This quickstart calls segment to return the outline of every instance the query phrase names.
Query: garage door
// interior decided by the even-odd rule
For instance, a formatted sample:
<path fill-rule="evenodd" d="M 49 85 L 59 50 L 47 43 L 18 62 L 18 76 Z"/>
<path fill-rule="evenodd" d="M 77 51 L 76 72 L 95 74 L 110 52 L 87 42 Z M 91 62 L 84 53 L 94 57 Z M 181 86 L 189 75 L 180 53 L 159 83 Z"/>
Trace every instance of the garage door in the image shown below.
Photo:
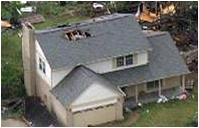
<path fill-rule="evenodd" d="M 73 125 L 77 127 L 80 126 L 85 127 L 83 126 L 95 125 L 105 123 L 107 122 L 116 120 L 116 105 L 114 104 L 110 104 L 112 105 L 102 106 L 104 107 L 99 107 L 91 109 L 88 109 L 86 110 L 73 113 Z"/>

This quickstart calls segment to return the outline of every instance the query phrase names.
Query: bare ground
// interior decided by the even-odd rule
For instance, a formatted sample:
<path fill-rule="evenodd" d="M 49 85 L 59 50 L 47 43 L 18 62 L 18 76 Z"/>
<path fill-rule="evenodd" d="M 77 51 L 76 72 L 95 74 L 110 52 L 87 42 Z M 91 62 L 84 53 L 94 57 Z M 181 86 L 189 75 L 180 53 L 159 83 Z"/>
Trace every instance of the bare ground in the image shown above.
<path fill-rule="evenodd" d="M 27 127 L 29 126 L 25 123 L 26 122 L 21 119 L 18 119 L 10 118 L 8 119 L 2 119 L 1 122 L 1 127 Z"/>

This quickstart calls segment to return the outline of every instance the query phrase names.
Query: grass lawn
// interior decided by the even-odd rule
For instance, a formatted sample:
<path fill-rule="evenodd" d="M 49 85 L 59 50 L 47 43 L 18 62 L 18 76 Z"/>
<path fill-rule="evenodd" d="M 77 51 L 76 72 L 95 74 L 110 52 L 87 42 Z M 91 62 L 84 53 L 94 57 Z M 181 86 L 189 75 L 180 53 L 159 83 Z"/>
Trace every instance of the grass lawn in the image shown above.
<path fill-rule="evenodd" d="M 76 22 L 84 21 L 85 20 L 89 18 L 83 16 L 77 15 L 70 16 L 62 15 L 63 16 L 58 16 L 50 18 L 47 18 L 45 19 L 46 21 L 42 23 L 34 25 L 35 29 L 39 30 L 46 29 L 53 27 L 57 27 L 55 26 L 65 24 L 70 24 Z"/>
<path fill-rule="evenodd" d="M 47 29 L 52 27 L 56 27 L 57 25 L 70 24 L 76 22 L 84 21 L 85 20 L 89 18 L 80 14 L 79 14 L 78 10 L 80 10 L 85 7 L 84 6 L 83 4 L 78 4 L 74 2 L 71 2 L 65 5 L 66 6 L 61 6 L 52 2 L 41 2 L 38 6 L 38 13 L 42 14 L 44 16 L 45 20 L 45 22 L 34 25 L 35 28 L 39 30 L 43 29 Z"/>
<path fill-rule="evenodd" d="M 23 97 L 25 94 L 25 89 L 23 83 L 23 70 L 22 63 L 21 44 L 21 40 L 18 36 L 17 34 L 11 35 L 7 34 L 9 33 L 3 33 L 5 34 L 1 35 L 1 90 L 2 88 L 1 93 L 2 99 L 14 98 L 19 97 Z"/>

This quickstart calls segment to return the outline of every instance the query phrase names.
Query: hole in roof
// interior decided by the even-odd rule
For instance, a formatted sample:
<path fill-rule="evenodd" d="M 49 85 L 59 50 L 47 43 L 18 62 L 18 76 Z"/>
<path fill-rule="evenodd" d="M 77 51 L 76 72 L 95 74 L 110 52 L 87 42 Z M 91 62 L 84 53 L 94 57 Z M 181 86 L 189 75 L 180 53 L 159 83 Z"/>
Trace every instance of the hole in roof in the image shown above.
<path fill-rule="evenodd" d="M 65 36 L 68 40 L 72 41 L 73 39 L 74 41 L 77 40 L 89 37 L 91 37 L 91 34 L 88 32 L 83 30 L 75 29 L 76 30 L 71 30 L 65 31 Z"/>

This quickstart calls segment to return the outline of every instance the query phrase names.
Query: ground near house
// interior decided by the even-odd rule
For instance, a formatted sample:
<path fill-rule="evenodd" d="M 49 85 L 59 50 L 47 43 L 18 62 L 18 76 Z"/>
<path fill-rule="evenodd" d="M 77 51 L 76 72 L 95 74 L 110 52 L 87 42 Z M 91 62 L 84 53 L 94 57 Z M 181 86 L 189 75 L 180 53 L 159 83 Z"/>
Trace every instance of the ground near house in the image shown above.
<path fill-rule="evenodd" d="M 28 123 L 29 121 L 30 123 L 30 125 L 34 127 L 46 127 L 53 126 L 57 127 L 61 126 L 57 121 L 47 110 L 47 109 L 41 101 L 37 98 L 31 97 L 27 97 L 25 100 L 25 116 L 24 116 Z"/>
<path fill-rule="evenodd" d="M 195 80 L 193 95 L 194 93 L 194 98 L 190 97 L 188 99 L 184 101 L 176 100 L 172 100 L 168 101 L 170 102 L 157 104 L 158 103 L 150 103 L 145 105 L 141 108 L 134 110 L 128 114 L 125 115 L 125 119 L 122 121 L 113 122 L 101 125 L 99 126 L 104 127 L 118 127 L 123 126 L 128 127 L 130 126 L 137 127 L 183 127 L 190 126 L 191 121 L 195 114 L 197 114 L 198 110 L 198 75 L 196 74 L 191 74 L 186 77 Z"/>
<path fill-rule="evenodd" d="M 19 118 L 18 119 L 10 118 L 8 119 L 2 119 L 1 122 L 1 127 L 28 127 L 28 126 L 25 122 L 25 121 Z"/>

